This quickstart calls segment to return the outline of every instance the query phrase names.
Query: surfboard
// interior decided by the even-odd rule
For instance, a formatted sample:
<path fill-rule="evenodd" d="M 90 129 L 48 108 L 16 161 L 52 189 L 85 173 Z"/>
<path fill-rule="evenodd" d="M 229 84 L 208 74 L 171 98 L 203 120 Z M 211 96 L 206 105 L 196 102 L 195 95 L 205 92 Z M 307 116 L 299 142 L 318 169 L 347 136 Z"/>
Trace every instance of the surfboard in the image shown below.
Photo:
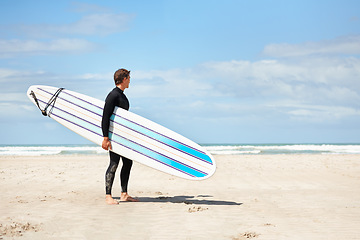
<path fill-rule="evenodd" d="M 112 151 L 130 159 L 166 173 L 183 178 L 193 180 L 201 180 L 206 179 L 213 175 L 216 169 L 216 164 L 212 156 L 205 148 L 185 137 L 173 131 L 150 120 L 129 111 L 116 107 L 111 117 L 110 123 L 109 136 L 112 146 Z M 30 100 L 42 111 L 43 115 L 48 116 L 69 129 L 94 143 L 101 146 L 103 140 L 101 124 L 103 109 L 105 102 L 101 100 L 79 93 L 65 89 L 50 86 L 34 85 L 29 87 L 27 94 Z"/>

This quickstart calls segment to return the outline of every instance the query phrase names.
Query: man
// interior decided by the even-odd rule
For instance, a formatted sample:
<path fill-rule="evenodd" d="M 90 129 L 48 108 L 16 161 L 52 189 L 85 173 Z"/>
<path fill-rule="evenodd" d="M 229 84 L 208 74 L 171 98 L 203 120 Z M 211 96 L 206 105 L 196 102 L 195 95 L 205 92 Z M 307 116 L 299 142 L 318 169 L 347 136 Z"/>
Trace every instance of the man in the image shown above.
<path fill-rule="evenodd" d="M 109 93 L 105 101 L 102 120 L 102 129 L 104 140 L 103 138 L 102 147 L 103 149 L 108 150 L 112 150 L 111 141 L 110 143 L 109 136 L 110 118 L 116 106 L 128 110 L 129 108 L 129 102 L 127 98 L 124 93 L 124 90 L 129 87 L 130 81 L 130 71 L 123 69 L 118 69 L 114 75 L 114 79 L 116 87 Z M 139 200 L 133 198 L 128 195 L 127 190 L 131 167 L 132 167 L 132 160 L 128 159 L 113 152 L 109 151 L 110 159 L 110 163 L 105 175 L 106 201 L 107 204 L 118 204 L 118 201 L 112 198 L 111 191 L 116 171 L 121 157 L 123 164 L 120 175 L 121 187 L 121 194 L 120 201 L 129 201 L 134 202 Z"/>

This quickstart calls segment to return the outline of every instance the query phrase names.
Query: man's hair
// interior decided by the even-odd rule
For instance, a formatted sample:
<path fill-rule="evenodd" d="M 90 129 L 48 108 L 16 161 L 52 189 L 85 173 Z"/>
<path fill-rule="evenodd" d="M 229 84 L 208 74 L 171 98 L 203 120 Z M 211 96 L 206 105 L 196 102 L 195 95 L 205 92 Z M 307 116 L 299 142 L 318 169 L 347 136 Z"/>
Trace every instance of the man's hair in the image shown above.
<path fill-rule="evenodd" d="M 130 71 L 122 68 L 122 69 L 117 70 L 114 74 L 114 77 L 115 85 L 118 85 L 122 83 L 124 79 L 125 78 L 126 78 L 130 75 Z"/>

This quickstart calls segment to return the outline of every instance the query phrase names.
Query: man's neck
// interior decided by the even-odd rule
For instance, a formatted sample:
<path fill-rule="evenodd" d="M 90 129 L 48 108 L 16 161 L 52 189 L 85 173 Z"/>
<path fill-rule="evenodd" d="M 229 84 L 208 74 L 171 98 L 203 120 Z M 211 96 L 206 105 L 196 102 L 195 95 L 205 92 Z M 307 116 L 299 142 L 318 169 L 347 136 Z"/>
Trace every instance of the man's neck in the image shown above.
<path fill-rule="evenodd" d="M 123 91 L 125 90 L 125 87 L 121 84 L 115 86 L 117 87 Z"/>

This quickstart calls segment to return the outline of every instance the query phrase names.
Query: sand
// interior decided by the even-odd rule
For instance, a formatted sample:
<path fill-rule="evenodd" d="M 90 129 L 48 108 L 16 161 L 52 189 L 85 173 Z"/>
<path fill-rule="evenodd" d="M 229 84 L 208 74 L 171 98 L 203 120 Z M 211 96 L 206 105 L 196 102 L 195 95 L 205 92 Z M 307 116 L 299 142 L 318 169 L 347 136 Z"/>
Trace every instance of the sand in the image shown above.
<path fill-rule="evenodd" d="M 129 194 L 140 199 L 139 203 L 122 203 L 113 206 L 105 204 L 104 185 L 104 173 L 108 164 L 108 156 L 53 156 L 31 157 L 0 157 L 0 239 L 239 239 L 325 239 L 360 239 L 360 155 L 256 155 L 234 156 L 216 155 L 217 170 L 214 176 L 204 181 L 190 181 L 171 176 L 134 162 L 129 188 Z M 117 174 L 114 185 L 113 195 L 118 199 L 120 194 L 119 179 Z"/>

